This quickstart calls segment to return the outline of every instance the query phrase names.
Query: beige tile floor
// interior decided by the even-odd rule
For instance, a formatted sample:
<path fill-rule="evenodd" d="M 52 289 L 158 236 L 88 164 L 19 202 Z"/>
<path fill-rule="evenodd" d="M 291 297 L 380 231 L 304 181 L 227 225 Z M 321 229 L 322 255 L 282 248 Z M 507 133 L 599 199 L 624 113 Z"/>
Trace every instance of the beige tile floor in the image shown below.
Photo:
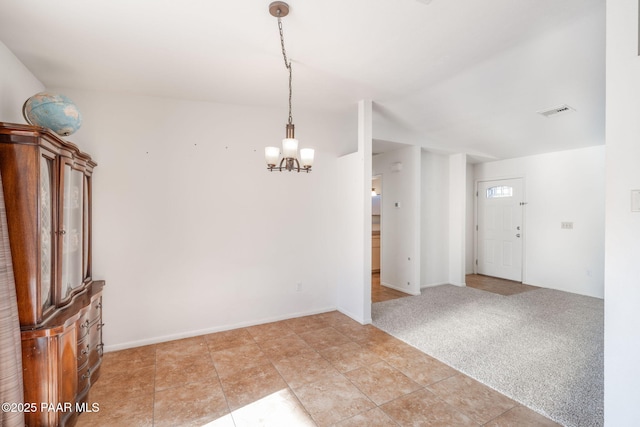
<path fill-rule="evenodd" d="M 98 403 L 99 411 L 80 415 L 78 426 L 238 426 L 483 426 L 552 426 L 557 424 L 370 325 L 362 325 L 336 311 L 105 354 L 100 378 L 90 391 L 89 403 Z"/>
<path fill-rule="evenodd" d="M 506 296 L 514 295 L 532 290 L 539 289 L 539 287 L 528 285 L 522 283 L 504 279 L 493 277 L 476 274 L 465 275 L 466 286 Z"/>

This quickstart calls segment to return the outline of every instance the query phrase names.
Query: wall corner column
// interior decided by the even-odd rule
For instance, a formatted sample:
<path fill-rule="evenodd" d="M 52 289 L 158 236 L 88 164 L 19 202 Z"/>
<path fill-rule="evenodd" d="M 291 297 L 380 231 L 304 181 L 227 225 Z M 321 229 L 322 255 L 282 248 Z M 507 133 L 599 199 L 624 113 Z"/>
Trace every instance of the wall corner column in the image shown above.
<path fill-rule="evenodd" d="M 465 153 L 460 153 L 449 156 L 449 269 L 449 283 L 459 286 L 465 286 L 465 260 L 466 248 L 465 244 L 466 216 L 466 171 L 467 157 Z"/>
<path fill-rule="evenodd" d="M 362 266 L 363 270 L 363 299 L 362 303 L 363 307 L 363 318 L 365 323 L 371 323 L 371 267 L 372 259 L 371 248 L 372 244 L 371 239 L 372 232 L 371 219 L 372 210 L 371 199 L 372 159 L 373 125 L 373 104 L 371 100 L 362 100 L 358 102 L 358 151 L 363 161 L 363 173 L 362 202 L 364 218 L 363 225 L 363 235 L 364 233 L 363 245 L 364 261 Z"/>

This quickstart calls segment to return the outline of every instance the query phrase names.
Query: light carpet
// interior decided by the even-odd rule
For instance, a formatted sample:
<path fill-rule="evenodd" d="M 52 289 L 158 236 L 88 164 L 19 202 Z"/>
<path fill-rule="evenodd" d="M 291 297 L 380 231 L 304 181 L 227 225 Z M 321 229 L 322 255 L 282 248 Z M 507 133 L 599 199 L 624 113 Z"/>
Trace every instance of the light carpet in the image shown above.
<path fill-rule="evenodd" d="M 603 300 L 549 289 L 539 289 L 511 296 L 503 296 L 471 288 L 445 285 L 422 289 L 421 295 L 372 304 L 373 325 L 385 331 L 503 394 L 563 425 L 572 427 L 603 426 L 603 389 L 604 307 Z"/>

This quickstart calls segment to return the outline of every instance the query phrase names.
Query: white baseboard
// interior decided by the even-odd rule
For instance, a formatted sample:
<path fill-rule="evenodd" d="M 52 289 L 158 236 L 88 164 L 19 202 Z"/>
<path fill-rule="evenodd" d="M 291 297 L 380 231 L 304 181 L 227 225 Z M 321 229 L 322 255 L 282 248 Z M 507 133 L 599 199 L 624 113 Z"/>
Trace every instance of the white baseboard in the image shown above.
<path fill-rule="evenodd" d="M 423 285 L 421 285 L 421 289 L 438 286 L 450 284 L 449 282 L 436 282 L 438 283 L 434 283 Z"/>
<path fill-rule="evenodd" d="M 341 308 L 337 308 L 337 312 L 338 311 L 354 320 L 363 325 L 369 324 L 373 323 L 371 318 L 367 319 L 365 319 L 352 313 L 351 313 L 347 310 Z"/>
<path fill-rule="evenodd" d="M 420 295 L 419 291 L 418 293 L 410 292 L 405 289 L 383 282 L 381 282 L 381 285 L 398 291 L 405 293 L 405 294 L 415 296 Z"/>

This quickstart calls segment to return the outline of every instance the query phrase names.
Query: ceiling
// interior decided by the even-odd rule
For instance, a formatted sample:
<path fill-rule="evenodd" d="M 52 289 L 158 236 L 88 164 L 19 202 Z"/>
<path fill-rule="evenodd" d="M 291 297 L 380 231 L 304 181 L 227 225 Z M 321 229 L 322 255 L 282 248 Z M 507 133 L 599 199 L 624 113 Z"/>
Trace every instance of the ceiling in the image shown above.
<path fill-rule="evenodd" d="M 388 150 L 391 142 L 414 144 L 444 153 L 465 151 L 478 161 L 519 156 L 604 144 L 605 52 L 605 0 L 290 0 L 291 13 L 283 19 L 286 49 L 293 62 L 293 113 L 303 109 L 343 112 L 354 111 L 357 100 L 370 98 L 374 103 L 374 135 Z M 112 0 L 108 2 L 93 0 L 2 0 L 0 7 L 0 39 L 46 87 L 98 90 L 234 104 L 286 107 L 287 73 L 282 60 L 276 19 L 268 13 L 269 0 L 206 1 L 202 0 Z M 568 103 L 576 111 L 547 119 L 535 112 Z"/>

